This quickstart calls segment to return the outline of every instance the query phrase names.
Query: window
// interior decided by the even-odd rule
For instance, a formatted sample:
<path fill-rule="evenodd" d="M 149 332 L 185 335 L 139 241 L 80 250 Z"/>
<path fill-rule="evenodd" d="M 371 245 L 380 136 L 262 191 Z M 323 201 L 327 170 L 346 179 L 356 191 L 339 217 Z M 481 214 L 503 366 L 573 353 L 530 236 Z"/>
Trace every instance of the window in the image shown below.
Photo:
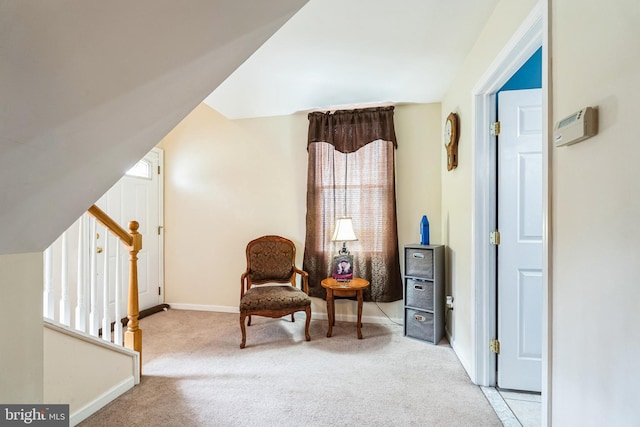
<path fill-rule="evenodd" d="M 152 178 L 151 173 L 151 163 L 143 159 L 138 162 L 130 169 L 126 173 L 127 176 L 143 178 L 150 179 Z"/>
<path fill-rule="evenodd" d="M 307 193 L 307 225 L 303 268 L 309 273 L 310 295 L 324 298 L 325 294 L 319 283 L 323 278 L 331 276 L 332 260 L 342 244 L 330 241 L 337 218 L 351 217 L 358 241 L 348 242 L 348 247 L 354 258 L 354 275 L 369 280 L 371 285 L 365 292 L 365 301 L 394 301 L 402 298 L 402 286 L 400 274 L 395 201 L 395 176 L 394 165 L 395 135 L 387 132 L 369 132 L 380 128 L 379 124 L 371 121 L 392 119 L 393 106 L 385 109 L 373 109 L 336 112 L 330 115 L 329 124 L 317 135 L 312 135 L 317 123 L 313 124 L 312 119 L 326 120 L 328 113 L 310 113 L 309 163 Z M 392 123 L 381 126 L 384 130 L 393 129 Z M 356 142 L 357 136 L 363 136 L 365 142 Z M 343 140 L 335 135 L 347 136 Z M 331 141 L 319 141 L 320 137 Z M 312 115 L 323 115 L 318 118 Z"/>

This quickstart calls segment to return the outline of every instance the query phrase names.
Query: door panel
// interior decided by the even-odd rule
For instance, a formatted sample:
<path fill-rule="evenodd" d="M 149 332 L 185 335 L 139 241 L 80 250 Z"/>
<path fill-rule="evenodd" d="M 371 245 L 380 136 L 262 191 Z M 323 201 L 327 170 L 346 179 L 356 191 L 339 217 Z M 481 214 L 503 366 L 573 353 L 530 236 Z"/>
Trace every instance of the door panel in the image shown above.
<path fill-rule="evenodd" d="M 159 151 L 154 149 L 137 165 L 108 191 L 96 204 L 124 228 L 128 230 L 128 222 L 134 220 L 139 222 L 138 232 L 142 235 L 142 248 L 138 254 L 138 272 L 139 306 L 141 310 L 155 306 L 163 302 L 160 294 L 162 265 L 161 252 L 161 237 L 158 233 L 160 222 L 160 204 L 161 176 L 158 172 L 160 157 Z M 129 254 L 121 249 L 120 258 L 120 264 L 124 267 L 121 278 L 123 284 L 125 301 L 127 293 L 128 279 Z M 108 264 L 115 266 L 115 252 L 111 249 L 108 254 L 112 258 Z M 109 292 L 114 302 L 115 291 Z M 108 245 L 113 248 L 111 240 Z"/>
<path fill-rule="evenodd" d="M 541 89 L 506 91 L 498 93 L 499 115 L 501 130 L 498 140 L 498 226 L 502 240 L 498 248 L 498 338 L 500 342 L 500 353 L 498 357 L 498 385 L 503 388 L 531 391 L 541 391 L 542 281 L 542 124 Z"/>
<path fill-rule="evenodd" d="M 519 243 L 529 242 L 536 244 L 541 244 L 542 238 L 542 213 L 540 209 L 542 198 L 542 175 L 541 164 L 542 158 L 541 153 L 530 153 L 519 153 L 518 158 L 518 175 L 517 182 L 519 188 L 525 190 L 519 192 L 518 209 L 518 235 Z"/>
<path fill-rule="evenodd" d="M 541 344 L 541 327 L 542 314 L 540 307 L 542 303 L 541 299 L 542 291 L 542 278 L 540 270 L 520 270 L 518 284 L 518 311 L 517 315 L 518 333 L 519 340 L 517 358 L 523 360 L 539 360 L 542 351 Z"/>

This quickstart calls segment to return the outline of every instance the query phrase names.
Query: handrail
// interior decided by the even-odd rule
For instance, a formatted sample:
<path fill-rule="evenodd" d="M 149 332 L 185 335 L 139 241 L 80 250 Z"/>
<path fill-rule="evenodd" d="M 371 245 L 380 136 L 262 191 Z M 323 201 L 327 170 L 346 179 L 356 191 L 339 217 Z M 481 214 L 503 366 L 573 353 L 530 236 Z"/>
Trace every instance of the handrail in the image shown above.
<path fill-rule="evenodd" d="M 127 324 L 127 330 L 124 337 L 124 343 L 125 347 L 140 352 L 140 372 L 142 372 L 142 332 L 139 328 L 138 274 L 137 269 L 138 252 L 142 249 L 142 235 L 138 233 L 139 223 L 136 221 L 129 221 L 129 232 L 125 231 L 120 225 L 107 214 L 94 204 L 88 209 L 88 213 L 120 239 L 124 244 L 129 252 L 130 256 L 129 281 L 128 294 L 128 311 L 127 316 L 129 320 Z"/>
<path fill-rule="evenodd" d="M 94 218 L 118 237 L 124 244 L 128 246 L 132 246 L 133 238 L 130 234 L 106 213 L 97 206 L 93 205 L 88 209 L 88 213 L 94 217 Z"/>

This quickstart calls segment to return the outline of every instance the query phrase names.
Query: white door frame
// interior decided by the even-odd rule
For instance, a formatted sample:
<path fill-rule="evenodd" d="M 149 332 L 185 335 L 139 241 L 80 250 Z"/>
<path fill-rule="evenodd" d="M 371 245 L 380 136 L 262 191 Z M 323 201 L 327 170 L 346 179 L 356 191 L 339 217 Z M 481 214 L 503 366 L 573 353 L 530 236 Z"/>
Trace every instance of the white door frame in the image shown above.
<path fill-rule="evenodd" d="M 151 151 L 158 155 L 158 163 L 160 170 L 156 172 L 159 174 L 158 187 L 158 200 L 159 206 L 158 219 L 160 228 L 158 231 L 158 240 L 159 249 L 158 247 L 159 267 L 159 286 L 161 295 L 159 299 L 159 305 L 165 302 L 165 290 L 164 286 L 165 282 L 164 273 L 164 196 L 164 149 L 155 146 Z"/>
<path fill-rule="evenodd" d="M 543 425 L 547 425 L 550 398 L 549 389 L 550 382 L 549 283 L 549 164 L 550 158 L 548 133 L 550 108 L 548 64 L 549 53 L 548 32 L 548 0 L 540 0 L 501 51 L 473 89 L 473 125 L 475 143 L 473 147 L 472 200 L 472 281 L 474 303 L 472 317 L 475 329 L 473 335 L 474 383 L 485 386 L 496 386 L 496 359 L 488 350 L 490 339 L 496 338 L 496 250 L 489 242 L 489 235 L 496 223 L 496 150 L 495 137 L 490 136 L 489 126 L 496 118 L 496 93 L 539 47 L 543 46 L 542 84 L 543 126 L 542 156 L 543 180 L 542 198 L 543 244 L 543 332 L 542 379 L 543 407 Z"/>

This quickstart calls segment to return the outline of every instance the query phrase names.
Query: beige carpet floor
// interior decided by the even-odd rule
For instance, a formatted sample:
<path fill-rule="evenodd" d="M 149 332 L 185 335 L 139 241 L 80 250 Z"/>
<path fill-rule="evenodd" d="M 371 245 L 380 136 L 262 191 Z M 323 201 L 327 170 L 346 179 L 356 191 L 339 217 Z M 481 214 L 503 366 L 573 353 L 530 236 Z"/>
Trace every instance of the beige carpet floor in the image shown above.
<path fill-rule="evenodd" d="M 481 390 L 472 383 L 449 345 L 444 342 L 436 346 L 404 337 L 402 327 L 397 325 L 363 324 L 363 340 L 358 340 L 354 323 L 338 322 L 331 338 L 326 338 L 327 320 L 311 320 L 311 342 L 304 341 L 304 313 L 293 324 L 289 318 L 275 319 L 254 317 L 252 326 L 247 328 L 247 347 L 241 351 L 238 314 L 170 310 L 155 314 L 140 321 L 143 332 L 143 377 L 141 383 L 84 421 L 81 426 L 433 426 L 501 426 L 500 422 Z"/>

